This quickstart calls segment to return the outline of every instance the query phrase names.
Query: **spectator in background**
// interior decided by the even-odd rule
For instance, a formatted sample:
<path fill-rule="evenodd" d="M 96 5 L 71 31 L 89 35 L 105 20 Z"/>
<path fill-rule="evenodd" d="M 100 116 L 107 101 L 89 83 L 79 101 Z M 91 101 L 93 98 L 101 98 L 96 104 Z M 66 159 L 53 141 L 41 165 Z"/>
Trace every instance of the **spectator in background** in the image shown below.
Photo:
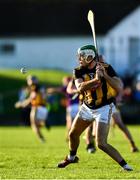
<path fill-rule="evenodd" d="M 131 103 L 133 99 L 133 91 L 131 86 L 126 86 L 125 88 L 124 86 L 123 93 L 123 100 L 127 103 Z"/>
<path fill-rule="evenodd" d="M 127 103 L 131 103 L 133 100 L 133 84 L 134 76 L 127 72 L 129 72 L 128 70 L 122 79 L 124 85 L 123 92 L 123 100 Z"/>
<path fill-rule="evenodd" d="M 40 128 L 45 125 L 45 122 L 47 118 L 48 112 L 47 108 L 46 107 L 46 100 L 45 100 L 43 95 L 40 90 L 40 86 L 38 80 L 39 79 L 35 76 L 28 76 L 27 79 L 27 83 L 29 90 L 29 97 L 24 100 L 22 100 L 16 103 L 15 106 L 17 108 L 24 108 L 30 105 L 31 106 L 30 117 L 30 122 L 32 130 L 33 130 L 41 142 L 45 142 L 45 139 L 42 133 L 41 132 Z"/>
<path fill-rule="evenodd" d="M 134 101 L 138 103 L 140 103 L 140 80 L 138 81 L 137 82 L 136 80 L 134 89 L 133 93 Z"/>

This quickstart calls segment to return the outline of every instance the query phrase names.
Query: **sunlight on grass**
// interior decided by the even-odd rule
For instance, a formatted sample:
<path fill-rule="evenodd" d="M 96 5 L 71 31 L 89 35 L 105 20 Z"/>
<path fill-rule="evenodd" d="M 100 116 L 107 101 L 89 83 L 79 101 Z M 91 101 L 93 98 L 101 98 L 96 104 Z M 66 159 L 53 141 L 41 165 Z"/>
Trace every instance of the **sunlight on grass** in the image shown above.
<path fill-rule="evenodd" d="M 98 150 L 93 154 L 88 154 L 85 149 L 85 142 L 82 134 L 81 138 L 81 142 L 80 146 L 78 150 L 78 155 L 81 161 L 77 164 L 73 164 L 64 169 L 57 169 L 57 163 L 63 159 L 68 152 L 68 145 L 65 141 L 65 127 L 52 127 L 50 131 L 45 130 L 47 129 L 41 129 L 46 136 L 47 142 L 46 144 L 41 144 L 36 137 L 29 127 L 1 127 L 0 130 L 0 178 L 3 179 L 136 179 L 140 178 L 140 172 L 139 153 L 130 153 L 130 146 L 125 138 L 118 128 L 114 128 L 113 133 L 111 129 L 109 137 L 109 142 L 115 146 L 132 166 L 135 170 L 132 172 L 127 172 L 121 171 L 121 168 L 109 157 L 104 153 Z M 129 128 L 138 146 L 140 142 L 139 139 L 140 126 L 129 126 Z"/>

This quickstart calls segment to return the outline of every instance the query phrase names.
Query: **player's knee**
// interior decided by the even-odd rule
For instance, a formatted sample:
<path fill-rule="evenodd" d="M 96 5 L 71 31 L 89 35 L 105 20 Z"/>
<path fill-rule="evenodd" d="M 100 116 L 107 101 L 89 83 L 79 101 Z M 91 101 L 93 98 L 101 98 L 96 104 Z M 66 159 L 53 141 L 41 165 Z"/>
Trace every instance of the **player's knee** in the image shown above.
<path fill-rule="evenodd" d="M 118 126 L 121 130 L 123 127 L 124 126 L 120 123 L 117 123 Z"/>
<path fill-rule="evenodd" d="M 69 134 L 69 139 L 72 139 L 70 140 L 77 138 L 77 136 L 76 132 L 72 131 L 70 131 Z"/>
<path fill-rule="evenodd" d="M 102 150 L 104 150 L 106 147 L 106 143 L 102 141 L 98 141 L 100 142 L 97 142 L 97 147 Z"/>

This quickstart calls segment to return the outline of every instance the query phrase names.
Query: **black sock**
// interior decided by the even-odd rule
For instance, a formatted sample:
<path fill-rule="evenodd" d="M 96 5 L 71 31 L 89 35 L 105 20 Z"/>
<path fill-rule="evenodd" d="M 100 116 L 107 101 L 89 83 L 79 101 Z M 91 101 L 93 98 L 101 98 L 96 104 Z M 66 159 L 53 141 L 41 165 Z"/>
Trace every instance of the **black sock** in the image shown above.
<path fill-rule="evenodd" d="M 70 152 L 70 156 L 75 156 L 77 152 L 78 151 L 75 151 L 71 150 Z"/>
<path fill-rule="evenodd" d="M 134 141 L 131 141 L 132 146 L 136 146 L 135 145 Z"/>
<path fill-rule="evenodd" d="M 93 148 L 95 148 L 94 143 L 91 143 L 87 145 L 86 149 Z"/>
<path fill-rule="evenodd" d="M 119 166 L 123 166 L 122 167 L 127 164 L 125 160 L 124 159 L 119 163 L 121 165 Z"/>

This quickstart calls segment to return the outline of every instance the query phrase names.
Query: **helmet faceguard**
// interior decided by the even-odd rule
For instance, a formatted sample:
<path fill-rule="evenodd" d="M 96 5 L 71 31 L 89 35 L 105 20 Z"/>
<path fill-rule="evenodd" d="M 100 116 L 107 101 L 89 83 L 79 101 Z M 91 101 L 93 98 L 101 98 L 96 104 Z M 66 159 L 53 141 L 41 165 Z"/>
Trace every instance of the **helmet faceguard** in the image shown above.
<path fill-rule="evenodd" d="M 96 51 L 95 46 L 91 45 L 88 45 L 84 46 L 80 48 L 79 48 L 77 52 L 79 56 L 83 56 L 85 61 L 87 62 L 85 63 L 90 63 L 92 61 L 96 58 Z M 88 58 L 89 56 L 93 58 Z"/>

